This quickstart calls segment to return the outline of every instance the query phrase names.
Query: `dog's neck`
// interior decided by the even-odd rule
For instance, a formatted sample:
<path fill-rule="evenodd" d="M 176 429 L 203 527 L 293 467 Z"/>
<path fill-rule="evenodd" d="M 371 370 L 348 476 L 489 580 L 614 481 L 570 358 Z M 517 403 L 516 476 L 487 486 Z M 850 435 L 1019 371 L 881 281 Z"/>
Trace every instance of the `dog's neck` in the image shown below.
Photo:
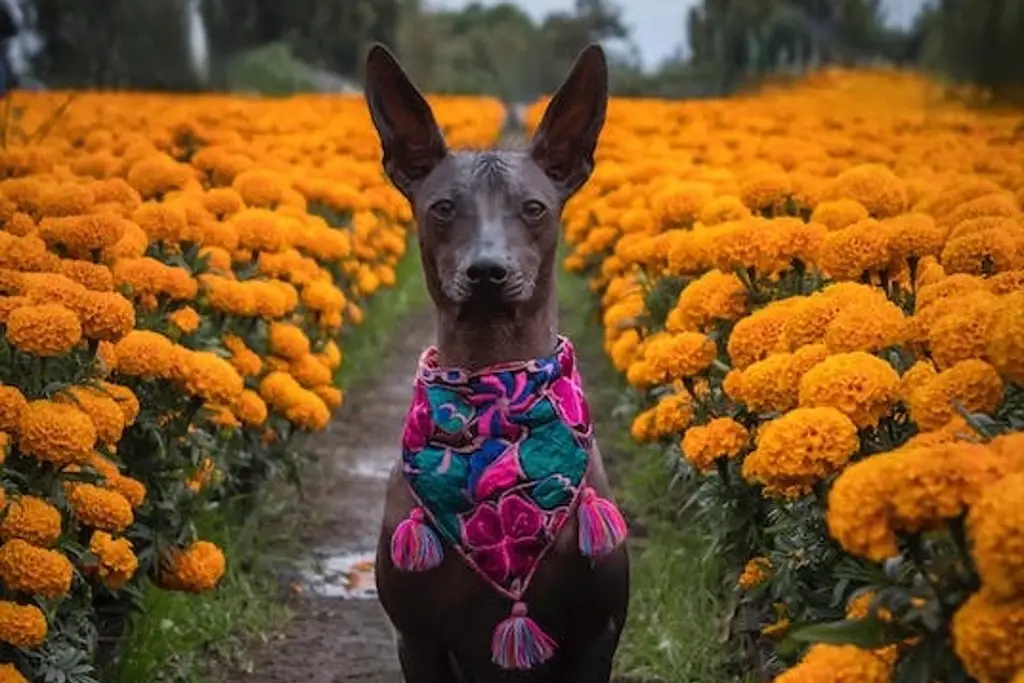
<path fill-rule="evenodd" d="M 528 309 L 519 310 L 515 316 L 481 321 L 459 319 L 457 312 L 446 308 L 437 308 L 437 344 L 440 362 L 445 366 L 473 371 L 503 363 L 528 360 L 549 356 L 556 348 L 558 329 L 558 314 L 557 299 L 553 287 L 536 303 Z"/>

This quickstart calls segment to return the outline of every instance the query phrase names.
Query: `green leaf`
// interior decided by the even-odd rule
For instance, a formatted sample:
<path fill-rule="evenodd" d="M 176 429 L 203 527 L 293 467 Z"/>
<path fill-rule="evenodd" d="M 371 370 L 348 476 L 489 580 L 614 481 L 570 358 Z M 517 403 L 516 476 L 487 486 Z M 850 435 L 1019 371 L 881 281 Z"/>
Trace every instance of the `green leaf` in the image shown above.
<path fill-rule="evenodd" d="M 867 649 L 879 648 L 902 640 L 903 635 L 895 633 L 884 623 L 874 618 L 868 618 L 859 620 L 846 620 L 794 628 L 790 635 L 794 640 L 805 643 L 827 643 L 841 645 L 853 645 Z"/>

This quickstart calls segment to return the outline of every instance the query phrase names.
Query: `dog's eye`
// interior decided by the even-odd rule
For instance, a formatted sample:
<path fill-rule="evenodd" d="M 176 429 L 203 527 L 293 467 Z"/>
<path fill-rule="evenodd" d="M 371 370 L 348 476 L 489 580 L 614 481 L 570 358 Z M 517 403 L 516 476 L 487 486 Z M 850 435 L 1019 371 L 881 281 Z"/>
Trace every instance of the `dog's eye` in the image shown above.
<path fill-rule="evenodd" d="M 528 200 L 523 203 L 522 210 L 522 214 L 525 219 L 532 222 L 538 221 L 545 216 L 547 210 L 544 204 L 536 200 Z"/>
<path fill-rule="evenodd" d="M 445 223 L 450 222 L 454 218 L 456 210 L 453 202 L 446 199 L 442 199 L 433 203 L 430 207 L 429 211 L 433 219 L 439 222 Z"/>

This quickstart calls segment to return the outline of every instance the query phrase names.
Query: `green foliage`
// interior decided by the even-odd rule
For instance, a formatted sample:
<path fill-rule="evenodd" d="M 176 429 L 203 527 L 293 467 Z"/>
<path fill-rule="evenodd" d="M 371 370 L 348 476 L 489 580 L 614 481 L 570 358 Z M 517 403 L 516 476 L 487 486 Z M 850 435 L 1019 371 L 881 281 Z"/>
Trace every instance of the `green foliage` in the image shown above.
<path fill-rule="evenodd" d="M 312 70 L 308 65 L 297 58 L 288 44 L 283 42 L 276 42 L 243 52 L 230 58 L 224 68 L 226 85 L 229 90 L 245 92 L 256 92 L 263 95 L 284 96 L 299 92 L 313 90 L 315 86 Z"/>

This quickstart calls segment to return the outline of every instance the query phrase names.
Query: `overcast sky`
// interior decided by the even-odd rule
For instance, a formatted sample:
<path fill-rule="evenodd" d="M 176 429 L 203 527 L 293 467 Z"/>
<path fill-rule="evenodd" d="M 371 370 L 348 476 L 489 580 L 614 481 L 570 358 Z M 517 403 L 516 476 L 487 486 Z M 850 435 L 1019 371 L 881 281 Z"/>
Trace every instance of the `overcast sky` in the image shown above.
<path fill-rule="evenodd" d="M 645 65 L 651 67 L 672 54 L 680 45 L 684 37 L 685 17 L 688 10 L 701 0 L 619 0 L 625 20 L 631 27 Z M 900 25 L 908 25 L 926 0 L 882 0 L 888 22 Z M 535 17 L 540 18 L 550 11 L 572 9 L 575 0 L 514 0 L 516 4 Z M 470 0 L 429 0 L 429 4 L 440 7 L 457 8 L 469 4 Z M 495 4 L 501 0 L 482 0 L 483 4 Z"/>

